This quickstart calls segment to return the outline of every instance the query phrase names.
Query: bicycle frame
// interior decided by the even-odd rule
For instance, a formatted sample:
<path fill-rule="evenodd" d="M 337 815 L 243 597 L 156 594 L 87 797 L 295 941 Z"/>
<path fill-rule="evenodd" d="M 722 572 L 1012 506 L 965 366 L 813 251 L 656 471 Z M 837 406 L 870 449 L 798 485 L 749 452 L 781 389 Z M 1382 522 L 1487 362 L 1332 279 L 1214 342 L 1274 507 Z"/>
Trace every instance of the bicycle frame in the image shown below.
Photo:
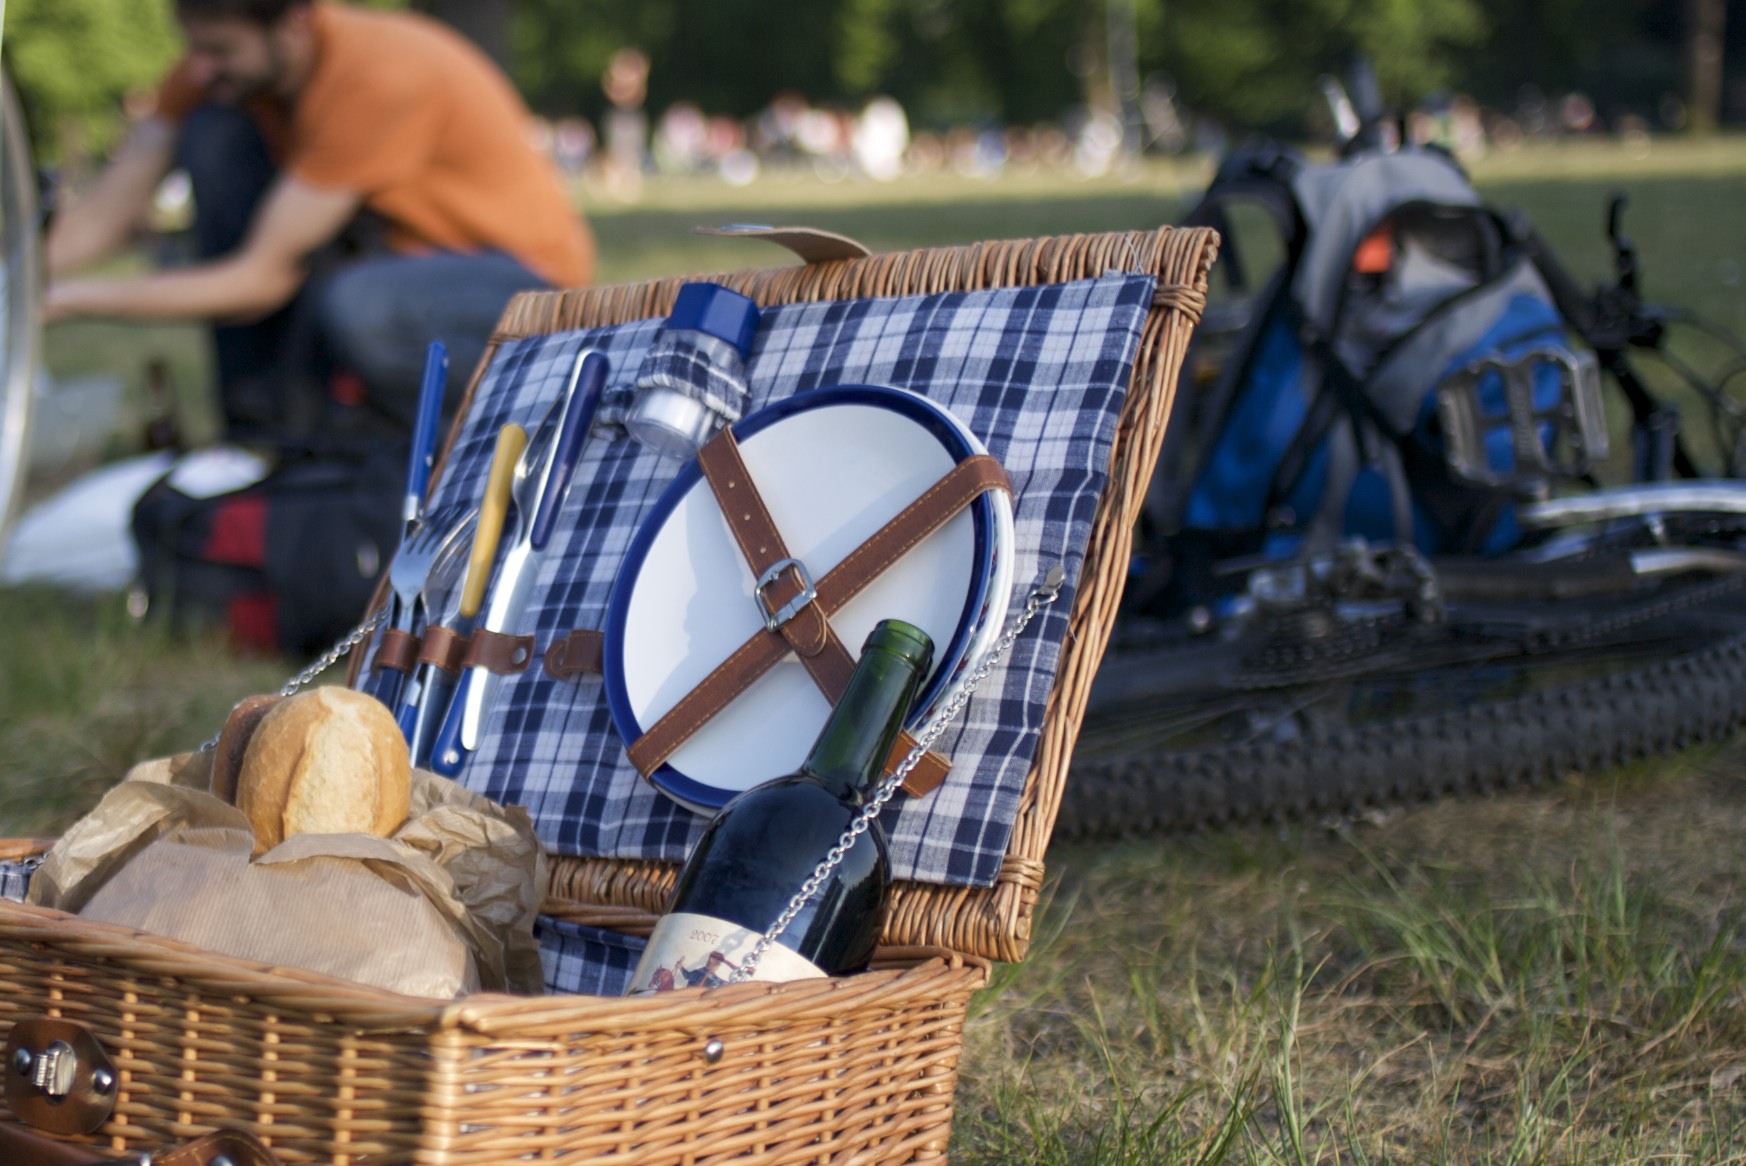
<path fill-rule="evenodd" d="M 35 375 L 40 360 L 40 267 L 34 173 L 29 144 L 23 131 L 23 118 L 9 79 L 0 73 L 0 261 L 4 266 L 0 273 L 0 555 L 4 551 L 28 464 L 31 412 Z M 0 0 L 0 25 L 4 16 L 4 3 Z"/>

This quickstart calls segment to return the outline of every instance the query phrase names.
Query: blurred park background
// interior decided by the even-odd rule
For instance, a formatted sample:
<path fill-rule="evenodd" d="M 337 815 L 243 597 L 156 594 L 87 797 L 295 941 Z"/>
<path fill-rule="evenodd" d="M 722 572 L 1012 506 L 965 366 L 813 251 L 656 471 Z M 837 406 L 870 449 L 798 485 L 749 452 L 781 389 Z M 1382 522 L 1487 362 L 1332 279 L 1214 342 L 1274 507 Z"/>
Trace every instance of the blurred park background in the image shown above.
<path fill-rule="evenodd" d="M 1611 193 L 1627 193 L 1648 296 L 1698 309 L 1746 333 L 1746 0 L 810 0 L 794 5 L 725 0 L 424 0 L 506 64 L 600 239 L 603 281 L 790 262 L 767 244 L 692 236 L 695 224 L 800 222 L 845 232 L 879 249 L 1172 223 L 1200 194 L 1224 145 L 1263 131 L 1316 150 L 1330 130 L 1317 82 L 1362 51 L 1412 134 L 1455 149 L 1487 198 L 1523 209 L 1585 284 L 1611 274 L 1602 224 Z M 1738 742 L 1603 774 L 1569 774 L 1537 791 L 1325 821 L 1050 852 L 1049 906 L 1026 964 L 1000 970 L 969 1019 L 952 1159 L 965 1163 L 1746 1162 L 1746 880 L 1738 842 L 1746 823 L 1745 757 Z M 184 639 L 130 618 L 121 599 L 12 587 L 0 610 L 0 835 L 63 831 L 135 761 L 193 747 L 243 694 L 275 689 L 296 665 L 235 655 L 215 638 Z M 43 161 L 75 191 L 140 113 L 178 47 L 169 0 L 6 0 L 5 46 Z M 211 439 L 203 340 L 196 329 L 84 322 L 50 329 L 46 359 L 56 376 L 125 379 L 122 413 L 93 459 L 137 451 L 167 381 L 189 445 Z M 135 264 L 172 243 L 184 207 L 170 182 Z"/>
<path fill-rule="evenodd" d="M 459 27 L 505 67 L 541 121 L 536 130 L 568 172 L 598 171 L 627 118 L 640 119 L 647 166 L 662 173 L 713 172 L 731 182 L 751 182 L 764 168 L 802 166 L 828 178 L 856 173 L 882 178 L 934 167 L 987 176 L 1009 166 L 1061 166 L 1094 176 L 1135 155 L 1216 151 L 1233 136 L 1256 131 L 1300 139 L 1323 130 L 1315 82 L 1356 52 L 1374 61 L 1385 98 L 1412 117 L 1416 136 L 1443 140 L 1468 157 L 1556 135 L 1698 133 L 1746 121 L 1746 5 L 1728 0 L 1542 0 L 1098 0 L 816 0 L 792 5 L 726 0 L 371 0 L 378 6 L 420 8 Z M 6 15 L 9 59 L 42 152 L 76 181 L 134 117 L 149 109 L 153 85 L 179 50 L 168 0 L 11 0 Z"/>
<path fill-rule="evenodd" d="M 1668 182 L 1708 204 L 1738 186 L 1740 142 L 1728 132 L 1746 119 L 1746 0 L 1542 0 L 1096 0 L 814 0 L 794 5 L 722 0 L 358 0 L 426 11 L 459 27 L 505 67 L 536 115 L 528 131 L 554 158 L 601 237 L 601 279 L 614 281 L 779 261 L 775 253 L 688 238 L 691 225 L 784 217 L 848 232 L 875 247 L 934 245 L 992 237 L 1151 226 L 1190 206 L 1225 146 L 1259 132 L 1314 148 L 1333 128 L 1319 85 L 1357 54 L 1373 62 L 1385 103 L 1402 114 L 1406 134 L 1454 150 L 1488 194 L 1523 206 L 1580 275 L 1600 275 L 1603 191 L 1575 191 L 1569 181 L 1662 182 L 1637 196 L 1634 231 L 1696 230 L 1700 222 L 1661 223 Z M 180 51 L 170 0 L 9 0 L 5 52 L 24 104 L 38 160 L 75 196 L 135 120 L 151 110 L 156 82 Z M 184 436 L 197 443 L 208 435 L 205 351 L 193 330 L 82 323 L 50 331 L 46 362 L 55 376 L 121 378 L 126 409 L 165 390 L 185 406 Z M 1731 324 L 1740 261 L 1725 247 L 1684 278 L 1680 253 L 1650 252 L 1651 293 L 1679 297 Z M 173 175 L 158 193 L 156 222 L 136 262 L 174 258 L 175 231 L 188 217 L 187 186 Z M 1709 183 L 1706 194 L 1677 185 L 1689 178 Z"/>

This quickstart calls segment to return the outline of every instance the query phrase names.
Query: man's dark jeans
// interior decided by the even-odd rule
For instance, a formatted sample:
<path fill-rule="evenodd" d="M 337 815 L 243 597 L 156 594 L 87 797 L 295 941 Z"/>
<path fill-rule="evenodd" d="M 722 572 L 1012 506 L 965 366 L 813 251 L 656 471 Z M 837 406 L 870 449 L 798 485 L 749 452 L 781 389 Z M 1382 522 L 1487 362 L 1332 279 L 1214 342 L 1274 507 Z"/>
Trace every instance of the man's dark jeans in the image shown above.
<path fill-rule="evenodd" d="M 368 428 L 408 431 L 414 418 L 425 352 L 431 340 L 443 340 L 451 357 L 444 415 L 451 416 L 500 314 L 513 293 L 547 285 L 521 263 L 501 252 L 402 254 L 385 247 L 381 222 L 365 212 L 341 237 L 310 258 L 310 274 L 292 303 L 256 322 L 214 325 L 213 334 L 220 399 L 228 437 L 240 440 L 268 438 L 318 439 L 337 415 L 327 390 L 337 369 L 355 374 L 363 382 Z M 253 120 L 240 110 L 210 105 L 193 110 L 182 126 L 176 164 L 190 176 L 195 206 L 193 233 L 197 256 L 208 260 L 239 248 L 278 171 Z"/>

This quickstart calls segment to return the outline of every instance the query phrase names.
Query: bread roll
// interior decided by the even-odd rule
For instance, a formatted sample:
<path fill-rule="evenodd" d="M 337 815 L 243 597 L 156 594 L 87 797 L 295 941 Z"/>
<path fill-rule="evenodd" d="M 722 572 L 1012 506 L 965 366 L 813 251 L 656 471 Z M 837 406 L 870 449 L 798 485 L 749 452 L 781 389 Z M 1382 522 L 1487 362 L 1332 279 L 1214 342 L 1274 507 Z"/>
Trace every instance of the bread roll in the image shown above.
<path fill-rule="evenodd" d="M 249 742 L 266 713 L 284 698 L 277 694 L 248 696 L 236 704 L 229 715 L 216 743 L 211 774 L 211 792 L 225 801 L 236 804 L 238 779 Z"/>
<path fill-rule="evenodd" d="M 391 713 L 375 698 L 343 687 L 324 686 L 283 699 L 266 712 L 247 745 L 237 786 L 237 805 L 252 823 L 256 839 L 255 854 L 265 853 L 292 834 L 363 832 L 388 837 L 406 820 L 410 797 L 410 760 L 406 743 Z"/>

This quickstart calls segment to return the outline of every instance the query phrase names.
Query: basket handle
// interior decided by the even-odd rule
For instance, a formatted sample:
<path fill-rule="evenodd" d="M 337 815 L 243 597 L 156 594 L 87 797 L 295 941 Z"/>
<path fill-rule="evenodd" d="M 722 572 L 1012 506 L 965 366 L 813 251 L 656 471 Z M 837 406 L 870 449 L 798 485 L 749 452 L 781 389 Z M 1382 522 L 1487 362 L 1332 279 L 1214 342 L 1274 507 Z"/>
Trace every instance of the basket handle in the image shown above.
<path fill-rule="evenodd" d="M 808 264 L 860 259 L 870 256 L 873 252 L 859 241 L 837 233 L 801 226 L 774 226 L 758 224 L 731 224 L 722 226 L 693 228 L 696 234 L 727 237 L 742 237 L 766 240 L 787 248 Z"/>

